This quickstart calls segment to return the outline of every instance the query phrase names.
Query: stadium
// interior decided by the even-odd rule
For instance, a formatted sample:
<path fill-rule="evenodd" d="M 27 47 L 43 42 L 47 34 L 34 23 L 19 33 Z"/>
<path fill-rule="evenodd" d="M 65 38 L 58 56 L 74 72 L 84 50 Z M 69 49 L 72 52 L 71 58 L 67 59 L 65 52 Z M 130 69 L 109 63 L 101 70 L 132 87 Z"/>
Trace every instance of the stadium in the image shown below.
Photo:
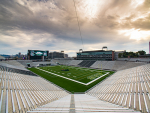
<path fill-rule="evenodd" d="M 0 83 L 1 87 L 0 109 L 2 113 L 5 112 L 9 113 L 14 112 L 20 113 L 25 112 L 44 112 L 60 112 L 58 113 L 64 112 L 68 113 L 77 112 L 77 113 L 84 112 L 149 112 L 150 106 L 150 97 L 149 93 L 150 89 L 150 65 L 145 62 L 121 61 L 103 61 L 83 60 L 79 60 L 53 59 L 49 62 L 44 61 L 42 62 L 34 62 L 31 60 L 16 60 L 0 61 Z M 48 65 L 39 66 L 39 64 L 50 64 Z M 31 67 L 27 69 L 27 67 L 30 62 Z"/>
<path fill-rule="evenodd" d="M 0 0 L 0 113 L 102 113 L 132 113 L 150 113 L 150 23 L 150 0 L 108 0 L 107 2 L 103 0 Z"/>

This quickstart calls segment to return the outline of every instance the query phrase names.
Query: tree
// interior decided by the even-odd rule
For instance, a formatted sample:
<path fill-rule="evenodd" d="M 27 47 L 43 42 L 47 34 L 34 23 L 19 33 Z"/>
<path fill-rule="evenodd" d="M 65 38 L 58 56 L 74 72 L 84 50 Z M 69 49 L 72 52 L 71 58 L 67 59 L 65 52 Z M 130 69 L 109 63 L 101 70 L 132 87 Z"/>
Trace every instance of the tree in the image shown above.
<path fill-rule="evenodd" d="M 120 54 L 119 52 L 118 57 L 121 58 L 123 54 L 121 52 Z"/>
<path fill-rule="evenodd" d="M 139 57 L 138 52 L 136 52 L 135 55 L 135 57 Z"/>
<path fill-rule="evenodd" d="M 131 59 L 132 58 L 134 57 L 134 53 L 132 52 L 128 52 L 128 57 L 129 55 Z"/>
<path fill-rule="evenodd" d="M 138 51 L 139 55 L 145 55 L 146 53 L 146 52 L 142 50 L 143 51 Z"/>
<path fill-rule="evenodd" d="M 124 58 L 127 58 L 128 56 L 128 52 L 124 52 L 123 55 Z"/>
<path fill-rule="evenodd" d="M 130 52 L 119 53 L 118 56 L 120 58 L 128 58 L 129 55 L 130 57 L 131 58 L 136 58 L 140 56 L 138 55 L 145 55 L 146 53 L 146 52 L 142 50 L 143 51 L 134 52 L 130 51 Z"/>

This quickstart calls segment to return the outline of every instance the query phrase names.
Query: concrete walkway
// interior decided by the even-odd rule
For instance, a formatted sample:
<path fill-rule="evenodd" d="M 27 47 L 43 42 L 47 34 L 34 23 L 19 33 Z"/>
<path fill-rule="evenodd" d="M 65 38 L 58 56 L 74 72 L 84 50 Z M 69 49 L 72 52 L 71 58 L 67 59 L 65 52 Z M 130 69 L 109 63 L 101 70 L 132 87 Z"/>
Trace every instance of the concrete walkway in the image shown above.
<path fill-rule="evenodd" d="M 99 100 L 95 97 L 85 94 L 71 94 L 58 100 L 42 106 L 38 108 L 34 109 L 30 111 L 27 112 L 30 113 L 32 112 L 37 113 L 42 113 L 46 112 L 53 113 L 90 113 L 101 112 L 122 113 L 120 112 L 129 113 L 131 112 L 140 113 L 139 111 L 135 111 L 132 109 L 124 108 L 124 107 L 113 104 L 103 101 Z"/>

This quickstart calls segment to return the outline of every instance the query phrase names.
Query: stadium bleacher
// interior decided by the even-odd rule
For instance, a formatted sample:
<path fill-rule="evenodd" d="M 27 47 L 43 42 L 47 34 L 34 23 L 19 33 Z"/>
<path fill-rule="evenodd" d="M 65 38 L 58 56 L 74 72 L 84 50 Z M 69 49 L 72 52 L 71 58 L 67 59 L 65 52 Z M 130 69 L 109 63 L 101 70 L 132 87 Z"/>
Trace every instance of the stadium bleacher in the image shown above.
<path fill-rule="evenodd" d="M 2 61 L 1 60 L 0 65 L 7 67 L 19 69 L 23 70 L 27 70 L 24 65 L 21 64 L 15 60 L 9 60 L 7 61 Z"/>
<path fill-rule="evenodd" d="M 79 66 L 84 67 L 89 67 L 96 62 L 94 61 L 88 61 L 84 60 L 78 64 Z"/>
<path fill-rule="evenodd" d="M 91 68 L 100 68 L 99 65 L 99 63 L 102 61 L 96 61 L 92 66 L 91 64 Z"/>
<path fill-rule="evenodd" d="M 115 73 L 115 74 L 111 76 L 106 80 L 98 85 L 94 88 L 88 91 L 87 94 L 91 95 L 100 99 L 101 100 L 118 105 L 126 107 L 140 111 L 145 112 L 149 112 L 150 108 L 150 94 L 149 96 L 150 88 L 150 64 L 148 64 L 146 65 L 140 66 L 124 70 L 119 71 Z"/>
<path fill-rule="evenodd" d="M 124 63 L 126 64 L 118 69 L 118 70 L 122 70 L 127 69 L 134 67 L 141 66 L 141 65 L 145 65 L 147 63 L 141 62 L 126 62 L 128 63 Z"/>
<path fill-rule="evenodd" d="M 84 67 L 86 65 L 87 61 L 84 60 L 78 64 L 79 66 Z"/>
<path fill-rule="evenodd" d="M 124 108 L 124 107 L 113 104 L 100 100 L 97 98 L 89 95 L 83 94 L 75 94 L 74 97 L 75 105 L 75 109 L 77 113 L 81 113 L 83 112 L 88 113 L 103 112 L 103 113 L 106 112 L 114 113 L 121 112 L 135 112 L 139 113 L 138 111 L 134 111 L 133 109 Z"/>
<path fill-rule="evenodd" d="M 86 67 L 89 67 L 95 63 L 95 61 L 91 61 L 87 62 L 88 63 L 84 66 Z"/>
<path fill-rule="evenodd" d="M 32 60 L 17 60 L 17 62 L 18 62 L 24 66 L 24 67 L 28 67 L 27 63 L 28 65 L 29 63 L 31 67 L 34 66 Z"/>
<path fill-rule="evenodd" d="M 109 61 L 105 64 L 107 65 L 104 65 L 103 69 L 108 69 L 112 70 L 113 67 L 115 63 L 115 61 Z"/>
<path fill-rule="evenodd" d="M 38 76 L 36 76 L 24 74 L 15 73 L 15 71 L 13 71 L 13 68 L 9 68 L 1 66 L 0 67 L 0 108 L 0 112 L 2 113 L 7 112 L 5 113 L 20 112 L 26 112 L 31 110 L 32 109 L 37 108 L 37 107 L 53 101 L 63 97 L 69 94 L 69 93 L 60 88 L 53 84 L 45 80 Z"/>
<path fill-rule="evenodd" d="M 26 67 L 15 60 L 9 60 L 7 61 L 1 61 L 1 63 L 5 63 L 11 65 L 18 67 L 22 67 L 22 68 Z"/>
<path fill-rule="evenodd" d="M 80 113 L 84 112 L 85 113 L 102 112 L 117 112 L 115 113 L 120 112 L 131 112 L 140 113 L 139 111 L 135 111 L 132 109 L 124 108 L 120 106 L 99 100 L 96 98 L 92 96 L 84 94 L 75 94 L 73 95 L 69 95 L 65 97 L 64 97 L 61 99 L 47 104 L 39 107 L 39 108 L 34 109 L 31 111 L 29 111 L 29 113 L 42 112 L 55 112 L 53 111 L 57 112 L 62 113 L 60 112 L 71 113 Z M 70 107 L 71 103 L 75 105 L 76 106 L 71 106 Z M 74 112 L 69 112 L 72 110 L 74 110 Z M 73 99 L 71 98 L 72 96 L 73 98 Z"/>
<path fill-rule="evenodd" d="M 114 70 L 118 70 L 127 63 L 125 62 L 127 61 L 115 61 L 115 65 L 113 67 Z"/>
<path fill-rule="evenodd" d="M 37 75 L 32 72 L 28 70 L 23 70 L 17 69 L 13 67 L 14 68 L 3 66 L 0 64 L 1 68 L 4 68 L 6 70 L 11 70 L 12 73 L 16 73 L 28 75 L 37 76 Z"/>
<path fill-rule="evenodd" d="M 62 65 L 69 65 L 69 64 L 71 60 L 57 60 L 55 61 Z"/>
<path fill-rule="evenodd" d="M 149 113 L 150 109 L 150 64 L 148 64 L 141 62 L 116 61 L 94 61 L 72 60 L 52 60 L 53 64 L 57 66 L 57 62 L 64 65 L 70 65 L 75 66 L 79 65 L 85 67 L 104 69 L 117 70 L 114 74 L 109 77 L 92 88 L 85 92 L 85 94 L 71 94 L 67 91 L 52 83 L 29 71 L 25 67 L 26 62 L 10 61 L 6 61 L 0 62 L 0 113 L 9 113 L 16 112 L 14 113 L 47 112 L 57 112 L 62 113 L 60 112 L 72 113 L 77 112 L 75 113 L 88 112 L 109 112 L 113 113 L 120 112 L 138 112 Z"/>
<path fill-rule="evenodd" d="M 57 65 L 56 62 L 62 65 L 78 66 L 83 67 L 87 67 L 99 69 L 103 69 L 114 70 L 122 70 L 134 67 L 144 65 L 148 63 L 144 62 L 137 62 L 121 61 L 96 61 L 80 60 L 54 60 L 50 62 L 54 63 L 55 61 L 55 65 Z"/>
<path fill-rule="evenodd" d="M 137 62 L 135 61 L 142 62 L 150 62 L 150 58 L 118 58 L 119 61 L 126 61 Z"/>
<path fill-rule="evenodd" d="M 24 66 L 25 67 L 36 67 L 40 65 L 50 65 L 51 63 L 52 62 L 47 62 L 49 61 L 45 62 L 41 61 L 42 62 L 34 62 L 31 60 L 17 60 L 17 62 L 18 62 Z M 27 65 L 30 64 L 30 66 Z M 53 61 L 52 64 L 54 63 Z"/>
<path fill-rule="evenodd" d="M 90 67 L 95 68 L 104 69 L 104 67 L 107 63 L 109 61 L 97 61 Z"/>
<path fill-rule="evenodd" d="M 70 107 L 70 105 L 71 95 L 68 95 L 58 100 L 52 102 L 44 105 L 32 110 L 33 111 L 28 111 L 28 113 L 32 113 L 43 112 L 60 112 L 58 113 L 64 112 L 69 113 Z"/>
<path fill-rule="evenodd" d="M 71 60 L 69 64 L 71 66 L 76 66 L 83 61 L 81 60 Z"/>

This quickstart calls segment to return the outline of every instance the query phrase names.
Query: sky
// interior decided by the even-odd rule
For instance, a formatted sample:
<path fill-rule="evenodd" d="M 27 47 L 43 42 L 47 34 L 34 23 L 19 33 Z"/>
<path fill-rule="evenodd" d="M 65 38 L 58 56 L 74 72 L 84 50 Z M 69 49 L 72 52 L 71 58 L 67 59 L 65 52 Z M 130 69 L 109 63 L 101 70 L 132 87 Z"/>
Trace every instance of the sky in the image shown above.
<path fill-rule="evenodd" d="M 19 53 L 26 54 L 28 49 L 33 50 L 48 50 L 51 52 L 55 51 L 59 52 L 62 50 L 71 57 L 76 55 L 80 48 L 84 51 L 95 50 L 101 50 L 103 46 L 107 46 L 109 50 L 123 50 L 137 52 L 135 51 L 144 50 L 148 54 L 149 49 L 150 33 L 150 0 L 106 0 L 87 0 L 25 0 L 0 0 L 0 54 L 7 54 L 12 55 Z M 81 36 L 80 35 L 77 18 L 78 18 L 81 32 Z M 76 10 L 74 9 L 76 5 Z M 82 41 L 81 39 L 82 35 Z"/>

